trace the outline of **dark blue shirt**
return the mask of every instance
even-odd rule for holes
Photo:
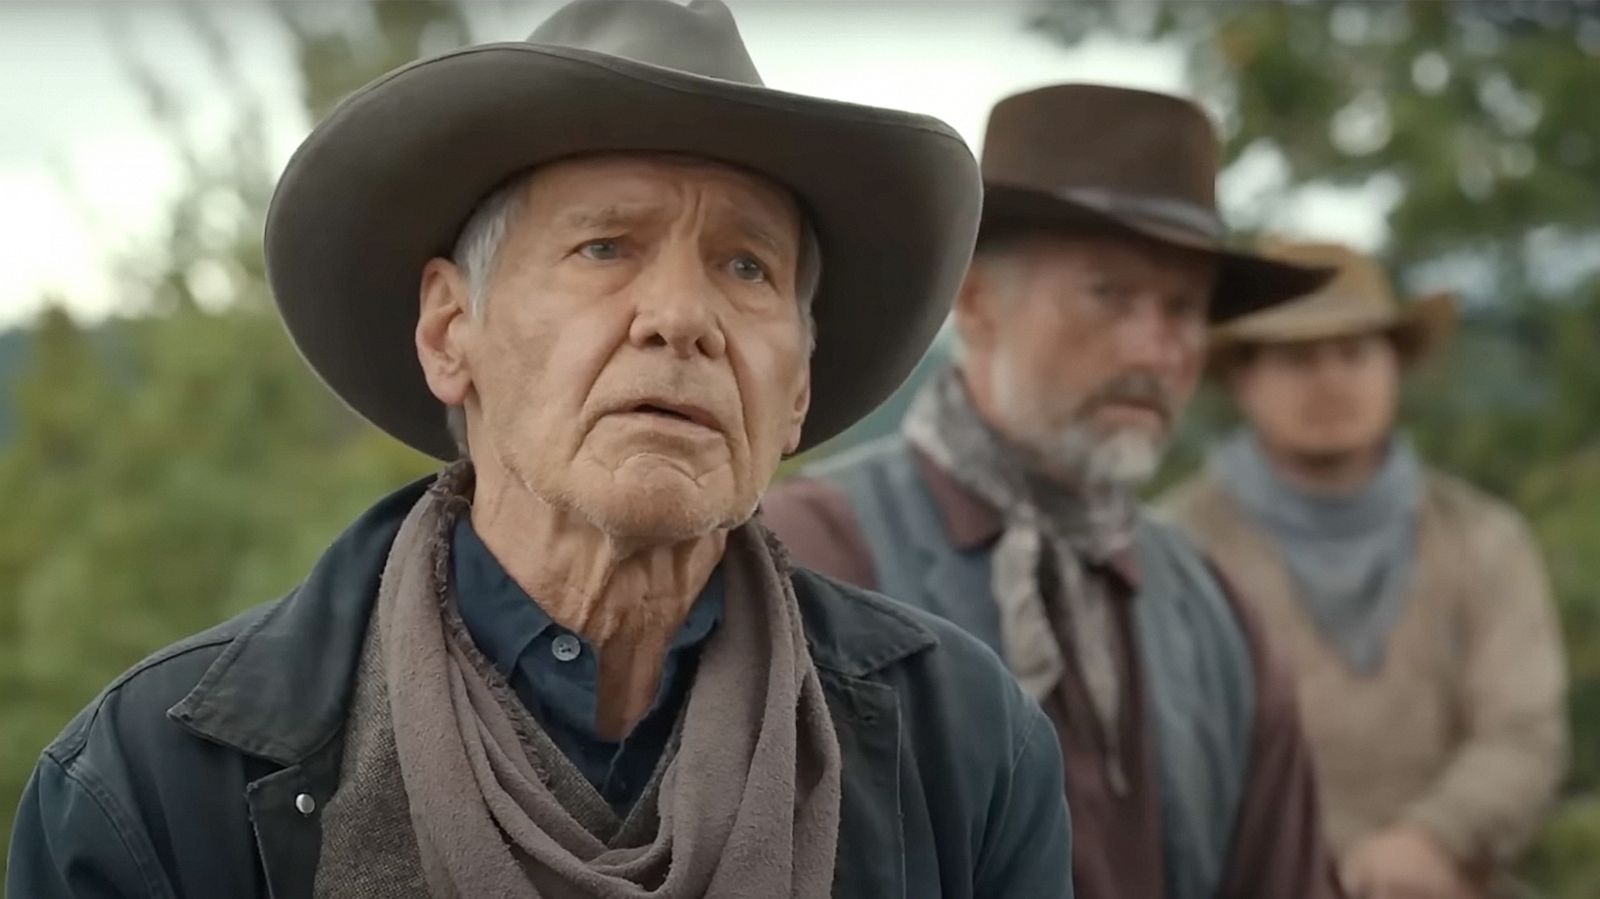
[[[460,614],[476,645],[504,676],[533,717],[620,816],[628,812],[653,774],[692,682],[700,650],[723,616],[724,592],[721,568],[714,571],[669,647],[658,692],[648,712],[621,741],[604,740],[596,732],[598,654],[587,641],[553,621],[507,573],[463,517],[455,529],[453,562]]]

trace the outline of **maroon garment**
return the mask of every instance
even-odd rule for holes
[[[1074,882],[1078,899],[1159,899],[1165,892],[1158,762],[1148,692],[1138,654],[1131,604],[1137,591],[1138,575],[1131,553],[1107,568],[1089,568],[1089,576],[1109,579],[1125,690],[1120,759],[1110,759],[1085,685],[1078,676],[1070,640],[1057,639],[1068,665],[1064,682],[1041,704],[1056,726],[1063,748],[1069,808],[1072,816]],[[1222,899],[1331,899],[1339,894],[1332,858],[1324,842],[1309,750],[1302,734],[1290,669],[1271,653],[1256,619],[1219,576],[1250,647],[1257,690],[1247,778]],[[869,589],[877,587],[873,560],[848,498],[833,484],[801,477],[789,480],[769,491],[763,503],[763,521],[779,535],[798,564]],[[1004,529],[1001,515],[918,452],[919,467],[941,510],[946,534],[956,548],[970,549],[992,544]]]
[[[1090,576],[1110,578],[1114,627],[1124,649],[1117,654],[1123,691],[1118,758],[1113,758],[1072,653],[1072,642],[1057,635],[1069,673],[1041,705],[1055,725],[1063,749],[1069,810],[1073,826],[1073,869],[1077,899],[1108,897],[1162,897],[1165,890],[1159,767],[1143,671],[1132,649],[1131,582],[1115,571],[1091,570]]]

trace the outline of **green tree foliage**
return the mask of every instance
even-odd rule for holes
[[[1094,29],[1177,43],[1191,58],[1196,87],[1224,117],[1231,159],[1252,151],[1280,156],[1292,182],[1390,179],[1401,188],[1386,253],[1406,282],[1470,271],[1475,305],[1452,354],[1415,384],[1412,413],[1420,439],[1433,457],[1515,500],[1534,519],[1551,559],[1572,649],[1579,762],[1570,804],[1541,846],[1534,874],[1560,896],[1595,896],[1600,834],[1600,519],[1600,452],[1594,428],[1600,409],[1593,356],[1600,330],[1600,287],[1579,276],[1600,217],[1600,118],[1590,112],[1600,91],[1600,28],[1592,14],[1566,3],[1255,4],[1228,1],[1074,2],[1042,4],[1034,26],[1070,45]],[[129,64],[155,122],[170,132],[188,176],[162,239],[122,264],[130,317],[86,329],[59,311],[41,317],[11,388],[9,440],[0,446],[0,483],[12,512],[0,524],[0,846],[7,842],[10,814],[40,748],[110,679],[149,651],[293,586],[333,535],[377,495],[434,467],[353,417],[306,372],[272,311],[260,250],[261,225],[274,178],[257,103],[233,67],[226,30],[207,5],[182,7],[211,67],[184,77],[209,78],[233,92],[238,121],[219,153],[188,138],[176,92],[146,68]],[[468,40],[461,6],[440,0],[271,5],[291,43],[308,120],[323,116],[343,95],[394,65]],[[1227,421],[1213,397],[1203,404],[1177,462],[1192,464],[1200,442]],[[1269,193],[1258,201],[1263,213],[1283,198]]]
[[[156,122],[170,133],[188,176],[161,241],[122,265],[127,307],[141,314],[85,329],[61,311],[48,311],[34,329],[27,361],[12,383],[13,437],[0,451],[0,484],[12,513],[0,522],[0,810],[0,845],[8,844],[11,813],[40,749],[105,684],[148,652],[287,590],[304,574],[336,533],[377,496],[430,470],[434,464],[360,422],[317,383],[294,351],[271,306],[259,239],[274,174],[267,163],[257,105],[232,72],[223,34],[206,10],[194,6],[187,14],[196,39],[209,49],[215,79],[235,92],[239,119],[221,154],[207,155],[184,134],[183,115],[166,86],[148,70],[132,65]],[[321,115],[341,94],[422,51],[424,43],[466,43],[459,9],[449,4],[385,2],[371,8],[286,4],[276,9],[296,47],[309,115]]]
[[[1309,184],[1358,186],[1377,181],[1397,188],[1382,254],[1403,286],[1447,286],[1461,291],[1466,312],[1457,341],[1410,385],[1406,420],[1429,458],[1514,501],[1531,519],[1549,559],[1567,638],[1573,682],[1574,768],[1567,801],[1530,860],[1528,873],[1547,893],[1563,898],[1600,894],[1600,651],[1600,345],[1600,114],[1600,6],[1573,1],[1371,2],[1283,3],[1163,0],[1143,3],[1057,2],[1041,6],[1032,26],[1070,46],[1095,33],[1172,43],[1187,55],[1194,90],[1223,122],[1228,160],[1271,158],[1288,174],[1282,186],[1258,197],[1241,218],[1259,225],[1294,190]],[[1199,403],[1167,479],[1192,468],[1204,443],[1233,423],[1225,404],[1213,395]]]

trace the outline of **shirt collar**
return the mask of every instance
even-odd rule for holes
[[[524,649],[555,623],[548,615],[509,575],[476,533],[466,515],[457,521],[453,539],[453,566],[459,611],[474,641],[489,661],[503,672],[511,671]]]
[[[715,568],[670,645],[669,651],[675,651],[699,644],[708,638],[719,622],[723,613],[726,589],[721,565]]]
[[[499,670],[510,671],[526,648],[548,628],[560,626],[514,581],[472,528],[469,518],[464,515],[455,526],[453,562],[460,614],[479,649]],[[669,646],[670,653],[701,643],[712,633],[722,617],[726,590],[720,565],[712,573]]]

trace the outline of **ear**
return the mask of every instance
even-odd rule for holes
[[[1220,363],[1220,369],[1217,373],[1216,381],[1222,388],[1236,407],[1242,408],[1247,387],[1249,361],[1239,357],[1235,357]]]
[[[795,394],[794,401],[790,410],[789,431],[783,452],[784,456],[792,455],[798,448],[801,439],[803,426],[811,401],[811,377],[809,363],[801,374],[801,382]]]
[[[964,348],[969,352],[982,358],[995,343],[999,324],[997,313],[997,299],[998,275],[991,260],[976,256],[970,266],[955,300],[954,315],[958,333]]]
[[[473,336],[469,289],[465,276],[455,264],[445,258],[435,257],[426,264],[421,278],[419,316],[415,334],[416,349],[425,378],[432,393],[445,405],[463,405],[473,384],[467,358],[468,345]]]
[[[1254,348],[1246,348],[1227,361],[1218,381],[1224,388],[1235,410],[1248,422],[1252,422],[1256,416],[1262,378],[1261,352]]]

